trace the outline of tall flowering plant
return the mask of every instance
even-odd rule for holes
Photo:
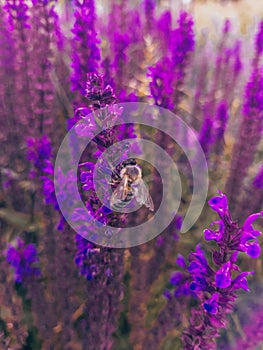
[[[213,349],[223,344],[228,348],[232,324],[228,321],[230,312],[239,317],[237,310],[240,291],[248,291],[248,278],[252,289],[261,282],[260,233],[253,226],[262,215],[263,184],[262,151],[262,40],[263,26],[261,20],[256,31],[253,52],[250,30],[245,38],[235,30],[235,21],[226,20],[216,36],[210,36],[210,30],[200,32],[194,11],[169,9],[163,1],[146,0],[135,2],[112,0],[103,3],[91,0],[57,1],[35,0],[3,0],[0,5],[0,251],[0,348],[16,350],[83,349],[96,350],[109,349]],[[137,125],[111,127],[114,121],[122,118],[122,111],[115,102],[138,101],[168,108],[194,129],[206,156],[210,173],[209,195],[216,187],[224,191],[210,200],[209,204],[219,217],[204,232],[205,243],[200,244],[201,228],[211,222],[207,206],[192,229],[184,235],[180,234],[184,212],[192,197],[185,189],[193,184],[182,176],[182,201],[176,218],[158,238],[140,246],[125,250],[111,249],[97,245],[85,239],[85,232],[97,234],[96,225],[105,228],[104,242],[112,238],[112,227],[140,224],[146,215],[134,213],[126,217],[123,213],[115,213],[102,202],[106,195],[104,189],[112,179],[114,171],[104,158],[107,148],[126,138],[145,137],[159,144],[180,166],[185,157],[164,133]],[[82,155],[78,169],[78,183],[83,203],[93,220],[87,222],[81,208],[74,208],[72,185],[75,180],[74,171],[60,171],[61,193],[68,209],[73,211],[73,220],[81,223],[80,234],[75,233],[60,214],[54,183],[54,162],[63,137],[77,123],[75,133],[84,140],[95,134],[98,125],[104,129],[94,137]],[[252,325],[241,322],[244,328],[242,340],[236,342],[236,348],[255,348],[262,339],[260,326],[262,311],[260,307],[248,315]],[[154,187],[154,204],[162,200],[162,185],[159,177],[154,175],[150,192]],[[95,189],[96,162],[103,172],[102,189]],[[70,157],[75,158],[77,154],[72,136]],[[120,161],[127,158],[126,146],[120,150]],[[174,258],[178,253],[177,264],[179,271],[174,272]],[[168,126],[177,127],[172,116]],[[199,6],[196,0],[187,8]],[[168,290],[163,293],[169,279]]]
[[[197,245],[195,251],[188,256],[188,264],[183,256],[179,253],[176,263],[186,272],[176,272],[171,276],[170,283],[175,286],[174,293],[175,298],[184,295],[190,295],[197,300],[197,306],[192,308],[189,327],[183,332],[182,339],[185,349],[216,349],[216,339],[220,334],[220,330],[226,326],[227,322],[227,315],[233,311],[233,304],[237,297],[237,290],[242,289],[249,292],[247,276],[253,274],[253,271],[244,271],[237,265],[239,252],[245,252],[250,258],[258,258],[260,254],[260,248],[258,237],[261,233],[252,226],[253,222],[257,219],[263,216],[263,212],[250,215],[244,222],[243,226],[240,227],[237,222],[232,219],[228,206],[227,196],[219,191],[219,196],[213,197],[208,202],[212,210],[216,211],[220,219],[211,223],[212,228],[204,229],[204,237],[206,241],[216,241],[216,248],[212,248],[212,262],[208,260],[200,244]]]

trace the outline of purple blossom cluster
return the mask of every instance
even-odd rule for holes
[[[237,264],[238,256],[239,252],[244,252],[251,258],[258,258],[260,254],[260,248],[258,238],[261,232],[253,228],[254,221],[263,216],[263,212],[250,215],[244,222],[243,226],[239,227],[237,222],[232,220],[231,215],[229,211],[227,197],[223,193],[219,192],[219,196],[214,197],[209,200],[209,205],[212,210],[216,211],[221,219],[211,223],[211,226],[217,226],[217,229],[204,229],[204,237],[206,241],[215,241],[217,248],[212,248],[212,258],[213,264],[206,258],[206,254],[199,243],[196,247],[195,252],[190,253],[188,260],[188,264],[183,256],[179,253],[177,258],[176,263],[184,272],[179,271],[172,274],[170,282],[174,287],[174,296],[177,298],[185,296],[191,296],[198,301],[198,305],[192,308],[189,327],[184,331],[182,339],[184,344],[184,349],[216,349],[215,339],[220,336],[220,329],[226,327],[227,321],[227,315],[233,311],[233,304],[237,297],[236,291],[240,289],[249,291],[247,276],[255,272],[244,272]],[[166,291],[164,296],[171,298],[170,292]]]
[[[178,27],[170,33],[171,41],[167,50],[167,55],[157,62],[155,66],[150,68],[149,74],[151,81],[149,85],[152,97],[157,105],[170,109],[175,109],[179,103],[181,94],[180,95],[180,90],[183,84],[185,76],[185,70],[189,61],[191,52],[193,52],[195,43],[193,29],[193,20],[189,14],[182,11],[178,19]],[[169,74],[172,70],[175,74]]]

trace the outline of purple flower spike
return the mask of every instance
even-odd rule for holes
[[[245,252],[250,258],[257,258],[260,254],[260,246],[257,238],[261,233],[253,228],[253,224],[255,220],[262,216],[262,213],[251,214],[245,221],[243,227],[239,227],[238,223],[232,220],[228,207],[228,200],[225,194],[219,191],[219,196],[212,197],[208,202],[212,210],[217,212],[221,220],[212,222],[211,225],[218,225],[219,229],[213,230],[209,228],[203,231],[206,241],[215,240],[217,248],[212,248],[212,264],[206,259],[204,250],[202,250],[199,243],[196,247],[196,251],[191,253],[188,258],[188,264],[180,254],[175,263],[185,271],[173,274],[170,280],[174,282],[174,297],[179,298],[188,296],[192,296],[197,302],[197,306],[194,306],[191,312],[190,324],[187,329],[183,332],[182,340],[184,345],[184,349],[216,349],[216,339],[220,334],[220,329],[226,327],[227,321],[227,314],[233,311],[233,303],[237,297],[236,290],[241,289],[249,291],[247,277],[254,272],[242,272],[241,268],[237,265],[239,252]],[[236,276],[232,280],[232,270]]]
[[[216,275],[216,279],[215,279],[217,287],[222,288],[226,288],[230,286],[231,284],[231,262],[229,261],[223,265],[217,272]]]

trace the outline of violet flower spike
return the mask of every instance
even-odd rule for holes
[[[213,265],[207,260],[204,251],[198,243],[195,252],[189,253],[188,264],[180,254],[176,261],[177,265],[184,271],[178,271],[171,275],[170,282],[174,289],[174,297],[179,298],[186,295],[191,296],[197,300],[198,305],[192,309],[192,313],[189,326],[183,333],[182,340],[184,344],[184,349],[193,349],[196,343],[199,349],[216,349],[216,339],[219,335],[220,328],[225,327],[227,320],[227,314],[233,311],[233,303],[237,297],[236,290],[241,289],[245,291],[249,291],[247,277],[255,272],[251,271],[242,271],[237,264],[237,260],[239,252],[244,252],[251,258],[257,258],[260,254],[260,248],[257,237],[262,233],[253,227],[253,223],[258,219],[263,217],[263,212],[252,214],[245,220],[243,226],[239,227],[236,221],[232,220],[229,210],[227,196],[218,190],[219,194],[208,201],[210,207],[219,214],[220,220],[212,222],[212,225],[219,225],[217,230],[208,229],[204,230],[205,239],[208,241],[214,240],[219,248],[212,251]],[[171,300],[171,293],[168,299]],[[233,273],[235,272],[235,279]]]

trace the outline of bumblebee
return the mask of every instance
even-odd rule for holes
[[[111,196],[110,205],[112,209],[118,211],[118,209],[124,208],[126,206],[131,202],[133,198],[141,205],[145,205],[150,211],[154,211],[154,205],[147,186],[142,178],[142,170],[137,164],[136,159],[131,159],[121,163],[116,172],[113,173],[113,183],[111,184],[117,185]]]

